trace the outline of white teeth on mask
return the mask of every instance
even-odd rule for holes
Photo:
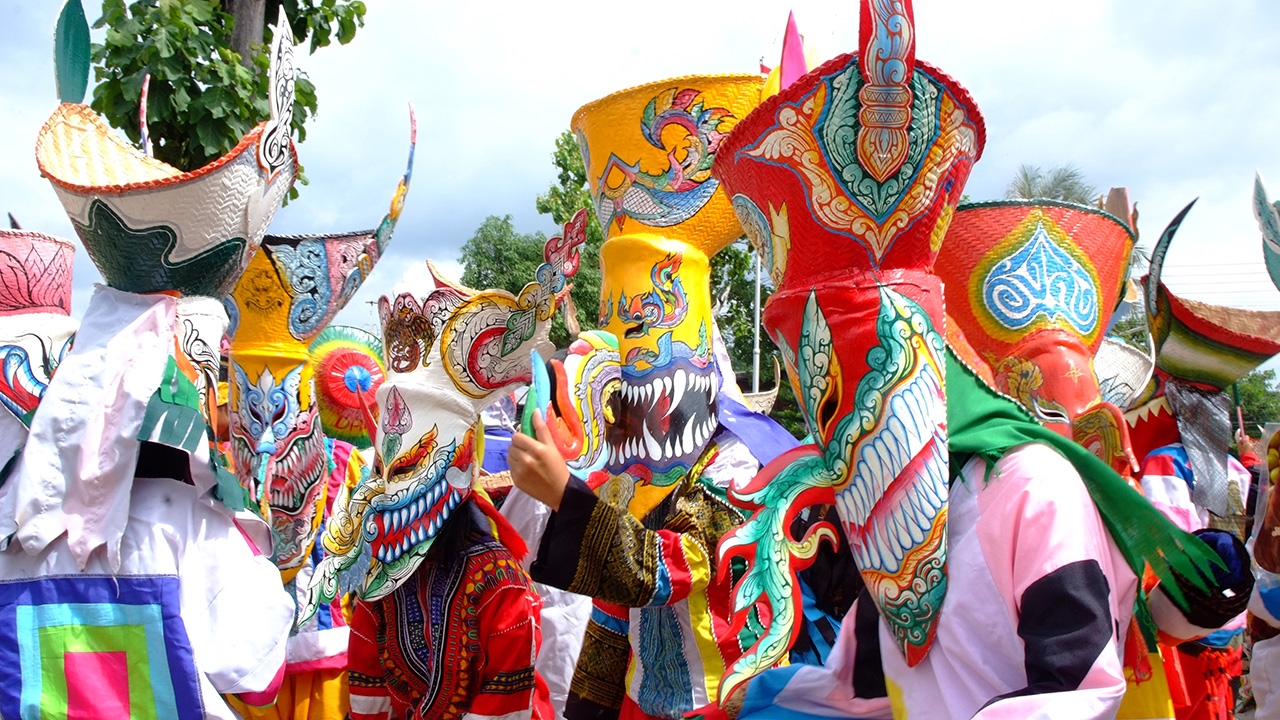
[[[665,442],[663,449],[663,459],[669,459],[675,457],[676,454],[673,449],[672,439],[668,437]]]
[[[678,368],[675,374],[672,389],[673,395],[671,403],[667,414],[670,415],[670,412],[677,408],[681,400],[686,389],[687,375],[683,368]]]
[[[670,395],[672,391],[672,381],[670,377],[665,377],[661,379],[663,390],[663,395]]]
[[[649,457],[655,460],[662,460],[662,448],[653,437],[646,422],[643,432],[645,445],[647,449]]]
[[[694,419],[690,419],[686,424],[683,432],[683,436],[681,442],[681,455],[689,454],[696,447],[695,440],[695,425],[696,423]]]

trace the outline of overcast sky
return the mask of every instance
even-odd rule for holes
[[[486,216],[511,214],[519,230],[556,230],[534,207],[534,198],[553,181],[552,144],[578,106],[620,88],[687,73],[748,72],[775,64],[788,9],[794,8],[800,30],[822,59],[856,48],[857,2],[617,3],[448,2],[367,0],[366,24],[351,44],[298,55],[298,63],[317,86],[320,110],[299,153],[311,182],[298,202],[278,212],[271,232],[318,232],[371,228],[383,214],[406,158],[408,101],[419,113],[418,155],[412,189],[391,248],[339,322],[373,324],[369,300],[425,276],[424,258],[455,262],[460,248]],[[1193,197],[1201,197],[1174,243],[1165,274],[1174,290],[1189,297],[1242,307],[1280,309],[1280,295],[1266,277],[1249,199],[1255,168],[1280,192],[1280,2],[1104,1],[1061,2],[916,0],[917,56],[945,70],[971,91],[986,118],[987,147],[965,190],[974,199],[1000,198],[1019,164],[1076,164],[1099,189],[1126,184],[1140,208],[1139,233],[1149,246],[1173,214]],[[48,183],[38,175],[33,149],[38,130],[55,105],[51,32],[61,3],[55,0],[0,0],[0,211],[12,211],[27,228],[74,239],[73,231]],[[73,312],[82,313],[98,274],[83,251],[77,253]],[[91,22],[99,15],[96,0],[84,0]]]

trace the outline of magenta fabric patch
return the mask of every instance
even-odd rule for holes
[[[130,717],[128,670],[125,650],[108,652],[67,652],[64,656],[65,670],[67,682],[67,720],[113,720]]]

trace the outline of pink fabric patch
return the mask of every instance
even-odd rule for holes
[[[282,663],[269,685],[263,691],[239,693],[238,697],[248,705],[255,707],[266,707],[274,704],[282,686],[286,671],[286,666]]]
[[[255,557],[263,556],[264,554],[259,548],[250,535],[240,524],[238,519],[233,518],[233,523],[251,550]]]
[[[130,717],[129,689],[126,651],[109,652],[66,652],[64,658],[67,683],[67,720],[111,720]]]

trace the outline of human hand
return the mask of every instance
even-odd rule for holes
[[[1236,437],[1238,450],[1240,455],[1248,453],[1254,453],[1256,448],[1256,440],[1250,437],[1241,430],[1237,430]]]
[[[535,410],[532,419],[532,425],[536,438],[520,433],[514,435],[508,454],[513,484],[527,494],[545,504],[554,511],[558,511],[570,476],[568,468],[556,445],[540,411]]]

